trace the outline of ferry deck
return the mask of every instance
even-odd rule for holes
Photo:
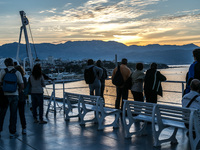
[[[63,110],[57,109],[56,116],[51,111],[48,115],[48,118],[45,117],[43,118],[49,122],[46,124],[38,124],[34,122],[30,108],[30,104],[27,102],[26,107],[27,133],[26,135],[21,135],[21,128],[20,121],[18,115],[17,127],[18,137],[14,139],[10,139],[8,127],[9,123],[9,108],[4,121],[4,126],[3,130],[1,134],[0,143],[0,150],[62,150],[66,149],[75,150],[134,150],[190,150],[190,144],[187,136],[186,135],[186,130],[179,129],[177,135],[178,144],[163,143],[160,147],[153,147],[153,141],[151,131],[151,124],[148,124],[147,129],[147,136],[134,136],[130,139],[125,139],[123,127],[121,119],[119,120],[119,129],[113,129],[112,127],[108,127],[101,131],[97,131],[97,124],[88,123],[84,126],[80,126],[77,118],[70,119],[70,121],[65,121],[63,113]],[[170,135],[168,134],[170,133],[167,129],[162,136]],[[45,104],[44,109],[44,117],[47,108]],[[92,117],[92,113],[86,117]]]

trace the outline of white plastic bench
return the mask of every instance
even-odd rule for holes
[[[79,106],[80,124],[82,125],[86,123],[87,122],[92,122],[90,121],[98,122],[98,130],[101,130],[105,128],[106,127],[113,126],[113,128],[117,128],[119,127],[118,122],[120,114],[121,111],[117,109],[112,108],[104,107],[104,101],[100,96],[82,95],[81,94],[81,98],[79,102],[80,102]],[[86,120],[85,117],[89,111],[90,113],[92,110],[95,114],[95,115],[94,119],[90,120]],[[113,122],[108,124],[103,124],[106,122],[104,122],[106,117],[113,115],[114,117],[114,118]]]
[[[79,117],[79,114],[77,113],[75,113],[75,110],[73,113],[73,109],[77,109],[78,111],[78,105],[80,97],[80,95],[72,93],[65,92],[64,95],[63,103],[63,107],[65,118],[65,120],[69,120],[70,118]]]
[[[105,105],[103,100],[100,96],[84,95],[71,93],[65,92],[65,96],[63,104],[65,108],[64,107],[64,112],[67,120],[72,117],[79,117],[80,121],[80,125],[84,125],[87,122],[94,122],[98,123],[98,130],[101,130],[105,128],[105,127],[112,126],[115,128],[119,127],[118,122],[120,114],[121,111],[117,109],[105,107],[103,106]],[[105,124],[105,119],[107,116],[111,116],[112,115],[115,117],[113,122],[111,123]],[[86,119],[86,116],[88,112],[94,112],[94,118],[90,119]],[[76,107],[78,110],[78,114],[73,115],[69,115],[71,110],[72,112]]]
[[[189,135],[191,144],[191,148],[193,149],[194,141],[193,143],[192,137],[193,131],[192,133],[194,114],[196,111],[195,109],[185,108],[167,105],[163,105],[150,103],[146,103],[134,101],[130,101],[124,100],[123,115],[123,122],[125,130],[125,137],[128,138],[132,136],[134,134],[139,134],[141,135],[145,133],[145,127],[146,129],[147,122],[152,122],[152,133],[154,141],[154,146],[159,146],[163,143],[165,142],[178,143],[176,138],[176,134],[179,127],[184,129],[186,128],[184,123],[190,124],[189,125]],[[169,127],[173,127],[173,130],[171,136],[164,139],[159,139],[160,136],[162,131]],[[135,132],[130,132],[130,129],[133,123],[137,122],[138,120],[140,121],[144,121],[144,123],[140,130]],[[126,117],[125,113],[127,112],[127,117]],[[196,141],[196,147],[198,143]]]

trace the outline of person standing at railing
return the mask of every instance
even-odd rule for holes
[[[41,68],[40,64],[35,64],[37,65],[34,65],[32,73],[30,77],[31,91],[32,106],[32,110],[34,121],[34,123],[46,124],[47,122],[43,120],[43,100],[44,102],[43,95],[43,87],[45,87],[44,78],[42,74]],[[38,121],[37,116],[37,108],[39,105],[39,120],[41,121]]]
[[[184,94],[186,94],[190,92],[190,84],[193,79],[199,79],[200,81],[200,48],[195,49],[193,50],[193,54],[194,62],[190,65],[189,70],[187,74],[186,85],[186,89],[184,90]]]
[[[94,65],[94,63],[93,59],[89,59],[87,62],[87,65],[84,71],[84,77],[86,84],[89,84],[90,95],[94,95],[94,90],[95,92],[95,96],[100,96],[101,92],[101,82],[100,80],[102,76],[103,72],[104,71],[100,68]]]
[[[157,95],[163,96],[162,95],[162,90],[161,81],[166,81],[166,77],[162,74],[161,75],[160,71],[157,71],[157,65],[156,63],[152,63],[150,68],[151,69],[147,70],[144,81],[144,91],[146,99],[146,102],[155,103],[157,103]]]
[[[136,70],[131,74],[132,82],[131,92],[133,95],[134,101],[139,101],[144,102],[143,91],[143,83],[145,76],[143,69],[143,63],[137,63],[136,66]]]
[[[104,94],[105,84],[105,79],[109,78],[108,77],[107,75],[107,71],[102,65],[101,59],[100,61],[99,59],[96,63],[97,67],[101,68],[103,71],[103,73],[100,79],[101,85],[101,90],[100,95],[103,99],[104,98]]]
[[[130,76],[131,75],[131,71],[127,66],[128,60],[125,58],[123,58],[121,62],[121,65],[120,65],[113,70],[112,79],[112,83],[115,77],[116,79],[116,75],[118,75],[118,73],[122,75],[122,79],[123,81],[121,86],[117,86],[116,84],[116,89],[117,95],[115,104],[115,108],[118,109],[120,108],[121,99],[122,97],[121,111],[123,108],[123,103],[124,105],[123,99],[129,100],[128,99],[128,89],[125,85],[124,87],[125,83]],[[120,72],[117,72],[118,71]]]

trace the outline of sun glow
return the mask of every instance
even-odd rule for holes
[[[114,35],[115,39],[113,40],[119,42],[126,44],[126,43],[135,42],[141,39],[143,37],[136,36],[132,36],[118,35]]]

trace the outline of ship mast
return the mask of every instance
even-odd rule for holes
[[[22,30],[24,31],[24,35],[26,43],[26,47],[28,58],[30,63],[30,67],[32,71],[33,65],[33,58],[30,45],[27,32],[26,25],[30,24],[29,23],[29,22],[24,11],[20,11],[19,13],[20,13],[22,25],[20,29],[19,43],[17,53],[16,59],[19,60],[19,50],[21,39]],[[25,67],[24,68],[25,70]]]

